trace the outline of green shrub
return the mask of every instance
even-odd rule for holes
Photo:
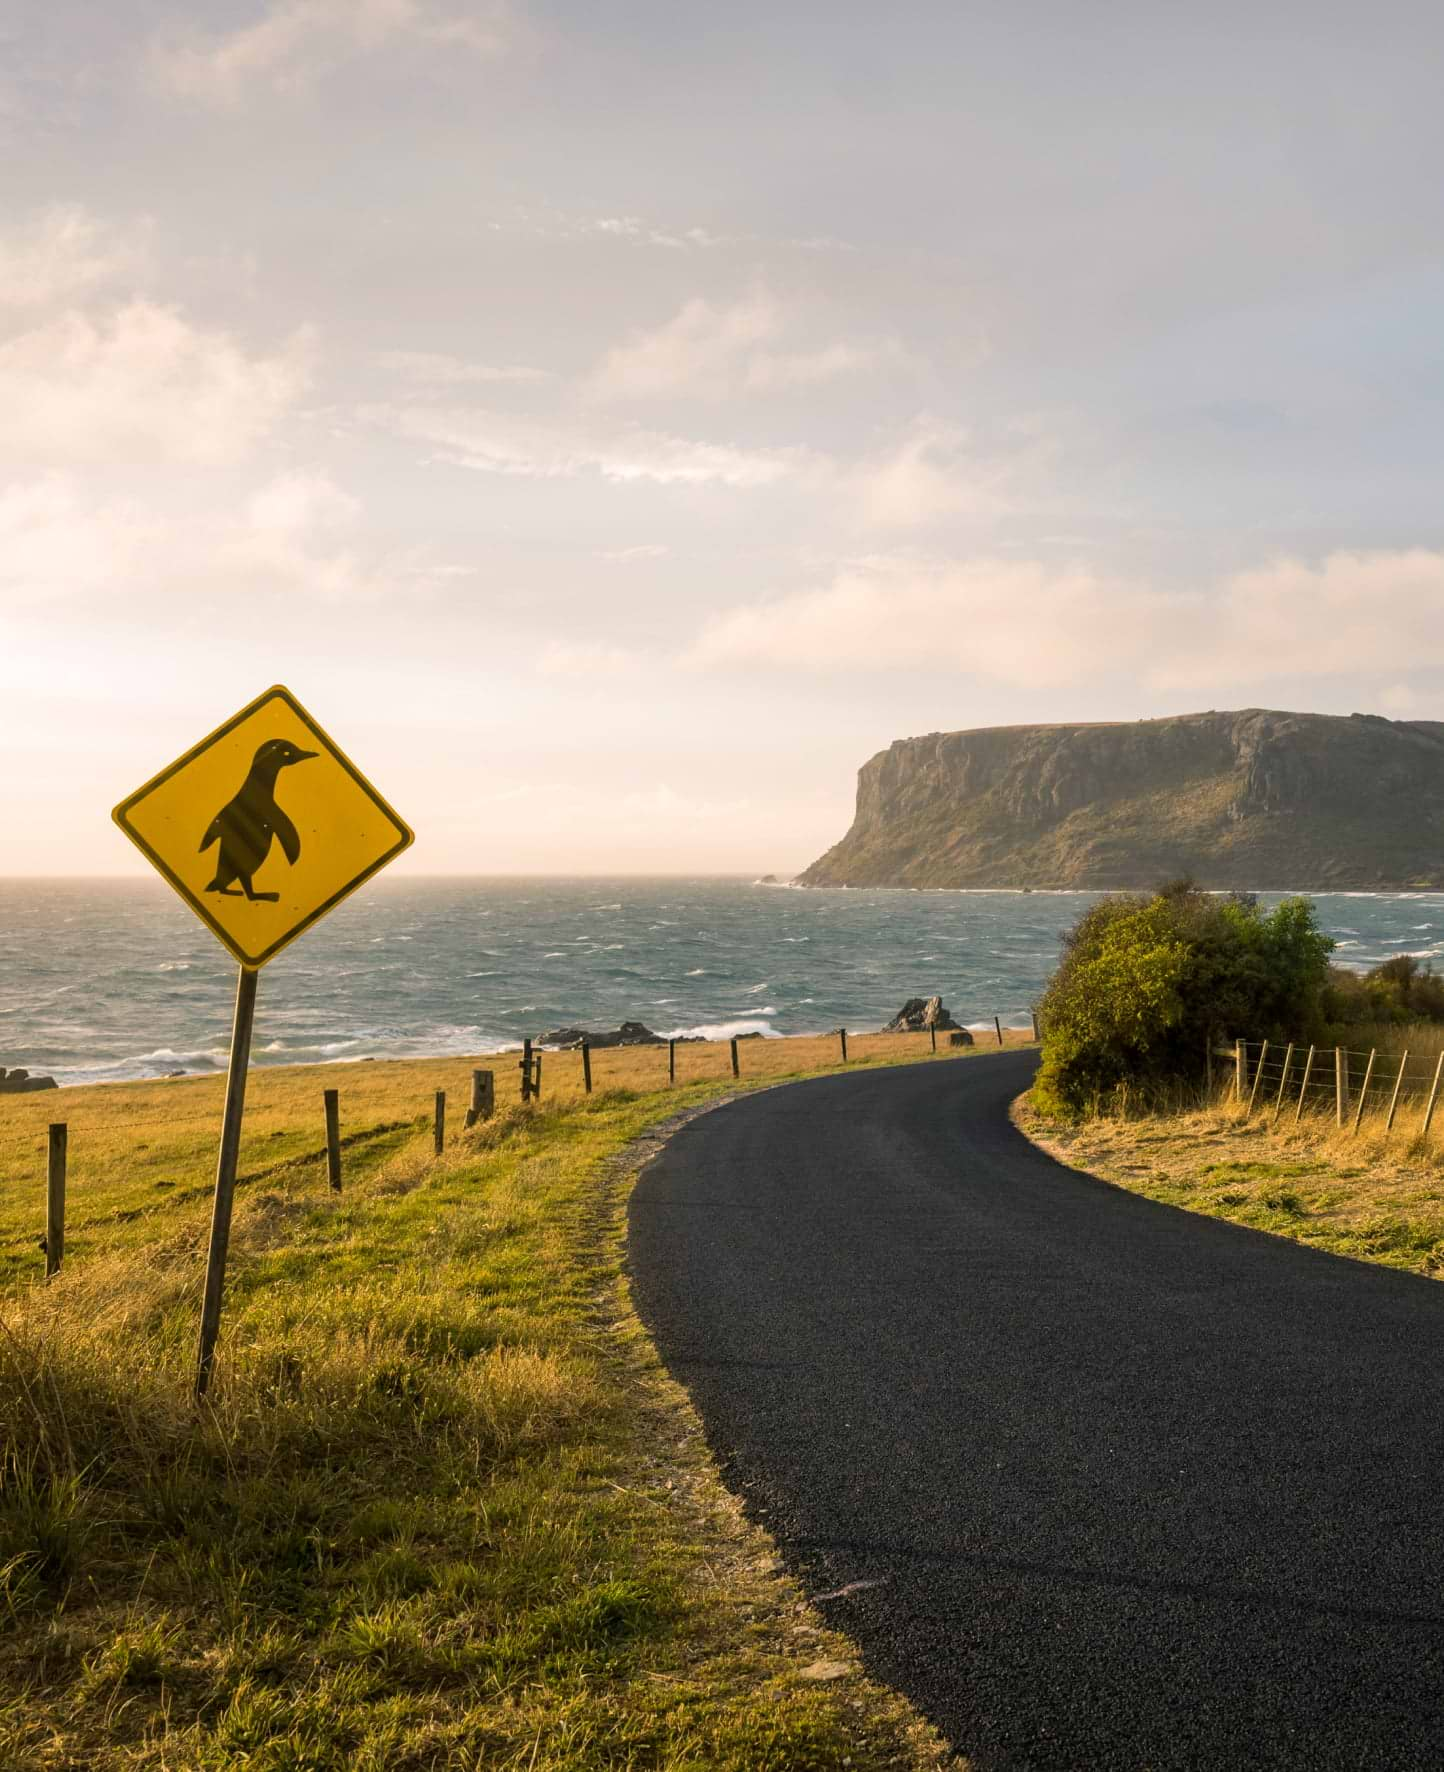
[[[1364,974],[1330,966],[1324,997],[1324,1016],[1332,1026],[1345,1027],[1364,1024],[1397,1026],[1415,1022],[1444,1023],[1444,980],[1414,955],[1398,955]]]
[[[1073,1117],[1103,1107],[1125,1088],[1134,1100],[1203,1081],[1208,1047],[1222,1038],[1299,1039],[1323,1027],[1332,940],[1319,932],[1310,900],[1288,899],[1266,914],[1250,896],[1212,896],[1181,880],[1151,895],[1109,897],[1087,910],[1064,939],[1063,959],[1039,1006],[1045,1039],[1043,1061],[1033,1097],[1043,1111]]]

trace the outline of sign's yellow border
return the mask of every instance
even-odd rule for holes
[[[282,685],[273,685],[112,809],[112,819],[184,901],[200,917],[243,968],[256,971],[416,840],[413,831],[292,693]],[[307,915],[297,926],[258,954],[246,953],[126,820],[131,808],[264,705],[277,697],[284,701],[323,741],[338,762],[397,827],[400,840],[350,882]]]

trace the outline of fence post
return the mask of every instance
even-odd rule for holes
[[[676,1042],[674,1038],[668,1040],[669,1085],[675,1083],[676,1075]]]
[[[1407,1068],[1408,1058],[1408,1049],[1405,1049],[1401,1057],[1399,1070],[1391,1098],[1386,1121],[1385,1132],[1386,1136],[1391,1132],[1394,1124],[1397,1108]]]
[[[434,1152],[438,1157],[443,1153],[445,1136],[446,1092],[438,1089],[435,1093],[434,1112]]]
[[[494,1110],[494,1075],[490,1070],[474,1069],[472,1073],[470,1105],[465,1118],[465,1125],[469,1130],[478,1120],[490,1118]]]
[[[1440,1088],[1441,1079],[1444,1075],[1444,1051],[1441,1051],[1428,1098],[1420,1134],[1421,1139],[1427,1139]]]
[[[1235,1041],[1235,1082],[1234,1093],[1236,1101],[1242,1101],[1247,1078],[1247,1051],[1246,1042],[1240,1039]]]
[[[532,1061],[532,1041],[528,1038],[523,1040],[523,1056],[519,1063],[519,1068],[521,1075],[521,1100],[524,1105],[531,1097]]]
[[[840,1027],[838,1031],[840,1042],[841,1062],[846,1063],[848,1059],[847,1046],[847,1035],[845,1027]]]
[[[1295,1124],[1300,1123],[1313,1068],[1316,1052],[1316,1048],[1311,1044],[1307,1055],[1295,1118]]]
[[[324,1108],[328,1181],[333,1191],[340,1191],[342,1186],[340,1141],[339,1136],[339,1095],[337,1089],[329,1089],[324,1092]]]
[[[1349,1092],[1347,1058],[1346,1050],[1336,1045],[1335,1057],[1336,1123],[1341,1129],[1345,1123],[1349,1099]]]
[[[997,1039],[999,1047],[1004,1046],[1004,1038],[999,1016],[995,1015],[995,1027],[997,1035]]]
[[[1368,1058],[1362,1086],[1358,1096],[1357,1109],[1353,1123],[1352,1131],[1355,1136],[1359,1131],[1366,1102],[1368,1089],[1370,1085],[1377,1055],[1376,1049],[1371,1049]]]
[[[1259,1061],[1255,1070],[1245,1113],[1246,1118],[1251,1115],[1262,1079],[1269,1046],[1269,1042],[1266,1040],[1262,1043]]]
[[[45,1238],[46,1279],[52,1278],[62,1265],[64,1249],[65,1201],[68,1145],[68,1123],[53,1123],[49,1126],[48,1141],[46,1230]]]
[[[929,1031],[931,1042],[931,1050],[935,1053],[937,1049],[936,1040],[936,1024],[932,1022],[929,1026]]]
[[[1037,1015],[1036,1008],[1030,1008],[1030,1014],[1032,1025],[1032,1035],[1035,1043],[1039,1042],[1040,1038],[1038,1019]]]
[[[730,1042],[731,1071],[734,1078],[740,1078],[740,1067],[737,1036],[732,1036]]]
[[[584,1088],[584,1092],[589,1095],[592,1091],[591,1053],[588,1041],[582,1040],[580,1049],[581,1053]]]
[[[1290,1042],[1286,1051],[1277,1098],[1272,1120],[1276,1123],[1280,1114],[1287,1086],[1288,1078],[1295,1049],[1294,1043]]]
[[[539,1101],[541,1094],[542,1068],[542,1054],[537,1052],[532,1061],[532,1077],[531,1084],[533,1096]]]

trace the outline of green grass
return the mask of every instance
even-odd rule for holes
[[[696,1421],[630,1312],[622,1269],[622,1214],[632,1166],[617,1155],[667,1116],[718,1094],[728,1084],[706,1080],[666,1094],[617,1089],[535,1110],[514,1109],[433,1157],[422,1120],[351,1147],[345,1192],[333,1196],[281,1103],[264,1106],[259,1132],[292,1155],[238,1193],[219,1365],[206,1406],[191,1400],[197,1305],[204,1260],[209,1127],[166,1148],[175,1183],[157,1207],[149,1164],[126,1164],[127,1112],[115,1114],[113,1173],[94,1155],[99,1213],[54,1283],[36,1285],[17,1192],[30,1173],[0,1170],[13,1276],[0,1310],[0,1765],[17,1768],[244,1768],[251,1772],[434,1768],[805,1768],[937,1765],[938,1746],[899,1700],[853,1673],[836,1683],[807,1677],[815,1661],[855,1657],[811,1616],[713,1474]],[[389,1080],[353,1077],[356,1117],[394,1115]]]

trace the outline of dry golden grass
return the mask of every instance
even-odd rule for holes
[[[0,1766],[61,1772],[245,1767],[250,1772],[721,1767],[745,1772],[940,1765],[939,1744],[899,1700],[865,1681],[847,1645],[824,1629],[716,1481],[699,1429],[629,1310],[622,1271],[623,1215],[638,1135],[731,1089],[726,1046],[684,1056],[713,1079],[643,1093],[607,1085],[665,1078],[665,1050],[596,1054],[597,1094],[581,1100],[579,1058],[546,1055],[541,1109],[507,1106],[486,1126],[458,1135],[469,1060],[255,1072],[216,1377],[204,1408],[190,1391],[220,1088],[211,1080],[64,1091],[4,1104],[0,1220],[11,1278],[0,1297]],[[72,1129],[72,1236],[61,1275],[45,1285],[36,1248],[44,1124],[62,1112]],[[339,1197],[318,1162],[321,1088],[342,1088],[343,1129],[356,1131]],[[835,1042],[745,1042],[743,1079],[835,1057]],[[853,1043],[854,1063],[926,1057],[925,1040]],[[441,1158],[431,1152],[429,1110],[435,1086],[451,1093],[453,1136]],[[818,1660],[840,1660],[847,1675],[819,1684],[807,1671]]]
[[[1071,1126],[1044,1121],[1023,1097],[1014,1112],[1022,1129],[1061,1160],[1123,1187],[1192,1211],[1223,1217],[1337,1253],[1431,1275],[1444,1273],[1444,1112],[1437,1115],[1429,1141],[1419,1137],[1422,1103],[1417,1097],[1402,1106],[1392,1131],[1386,1129],[1388,1089],[1371,1101],[1356,1132],[1352,1121],[1338,1127],[1331,1094],[1295,1120],[1296,1095],[1276,1114],[1277,1086],[1271,1097],[1261,1090],[1252,1110],[1229,1095],[1215,1104],[1173,1113],[1101,1116]],[[1334,1089],[1331,1052],[1327,1085]]]

